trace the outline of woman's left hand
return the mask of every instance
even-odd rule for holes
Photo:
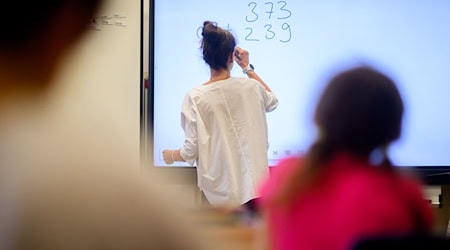
[[[162,153],[164,162],[169,165],[174,163],[173,154],[172,150],[163,150],[163,152]]]

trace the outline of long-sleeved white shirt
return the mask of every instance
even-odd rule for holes
[[[232,77],[228,79],[215,82],[211,84],[197,86],[186,95],[183,103],[181,117],[181,124],[185,132],[185,140],[180,152],[183,159],[192,165],[197,164],[198,186],[204,193],[209,202],[214,205],[235,205],[242,204],[256,197],[255,189],[259,183],[268,173],[268,133],[266,113],[274,110],[278,105],[278,100],[274,94],[265,90],[261,84],[253,79]]]

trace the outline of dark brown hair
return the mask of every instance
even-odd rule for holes
[[[5,1],[2,4],[2,13],[0,16],[0,21],[3,25],[2,30],[0,33],[0,47],[8,49],[19,49],[27,43],[32,42],[35,37],[41,35],[42,31],[46,26],[55,16],[61,8],[70,4],[74,5],[80,9],[80,16],[79,20],[83,21],[92,16],[103,1],[101,0],[48,0],[44,1],[28,1],[24,2],[20,1]]]
[[[400,94],[394,83],[390,78],[370,67],[362,66],[345,71],[333,77],[325,89],[318,103],[315,114],[315,121],[320,131],[318,138],[310,148],[301,167],[289,177],[284,188],[280,194],[281,200],[287,200],[305,186],[311,185],[319,176],[325,163],[338,151],[345,151],[358,157],[367,158],[377,148],[388,144],[400,136],[402,115],[404,107]],[[390,161],[386,156],[381,165],[388,169],[393,169]]]
[[[230,32],[219,27],[214,23],[210,21],[205,21],[203,24],[202,34],[203,38],[201,42],[201,47],[203,51],[203,58],[206,63],[213,69],[217,70],[222,69],[227,69],[228,65],[228,61],[235,48],[236,44],[235,38]]]

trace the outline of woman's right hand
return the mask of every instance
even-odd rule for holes
[[[243,69],[246,68],[249,64],[249,52],[239,47],[236,47],[234,53],[234,58],[235,62]]]

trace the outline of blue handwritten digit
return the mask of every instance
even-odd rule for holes
[[[272,25],[270,24],[266,24],[264,27],[266,28],[267,34],[265,35],[266,39],[270,40],[274,38],[276,34],[270,29],[272,29]]]
[[[248,34],[246,35],[245,40],[250,41],[259,41],[259,39],[253,38],[251,38],[252,32],[253,34],[253,29],[251,28],[247,28],[249,27],[245,28],[245,30],[248,30]]]
[[[247,17],[246,15],[246,21],[249,22],[253,22],[257,21],[259,17],[257,13],[256,14],[255,10],[257,6],[257,3],[255,2],[250,2],[248,5],[248,7],[251,7],[251,13],[252,13],[254,17],[251,20],[248,15]]]
[[[281,5],[280,10],[285,13],[285,16],[279,17],[276,19],[285,19],[289,18],[292,14],[293,13],[289,10],[285,8],[287,6],[287,2],[285,1],[279,1],[276,3]]]
[[[269,14],[268,19],[270,19],[272,15],[274,6],[275,5],[271,2],[265,2],[265,5],[270,5],[270,10],[265,12]]]
[[[280,40],[280,42],[286,43],[290,41],[292,37],[291,30],[291,28],[289,24],[287,23],[283,23],[282,28],[284,30],[288,32],[288,39],[286,40]]]

